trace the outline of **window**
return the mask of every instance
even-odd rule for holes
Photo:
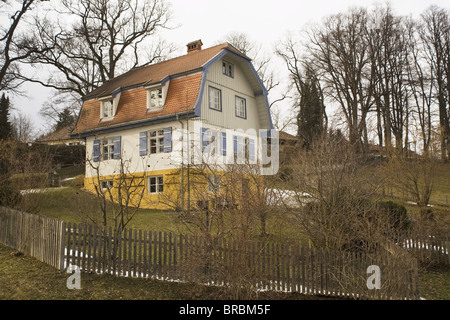
[[[256,160],[255,145],[255,141],[254,139],[246,138],[247,137],[234,136],[233,141],[234,139],[234,157],[236,161],[237,159],[237,163],[243,163],[243,161],[254,161]]]
[[[148,108],[149,110],[154,109],[161,109],[163,106],[163,91],[162,87],[159,88],[149,89],[149,95],[148,97],[149,101]]]
[[[209,192],[214,193],[220,193],[220,177],[216,175],[210,175],[208,176],[209,188]]]
[[[114,136],[116,137],[101,140],[97,139],[93,141],[93,161],[98,162],[102,160],[119,159],[121,158],[121,136]]]
[[[218,89],[213,87],[209,87],[209,108],[214,110],[221,111],[222,109],[221,95],[221,91]]]
[[[226,132],[220,132],[216,130],[208,128],[201,128],[202,153],[206,153],[212,156],[216,156],[216,152],[220,155],[226,156]]]
[[[162,130],[159,130],[149,131],[149,138],[150,154],[163,153],[164,151],[164,130],[160,129]]]
[[[102,119],[112,118],[114,116],[113,111],[114,110],[113,105],[113,99],[109,99],[111,100],[102,101],[101,105],[102,111],[101,116],[102,114]]]
[[[235,99],[235,115],[238,117],[246,119],[246,100],[243,98],[236,96]]]
[[[112,139],[106,139],[102,141],[102,158],[103,160],[107,160],[114,159],[114,140]]]
[[[104,190],[108,189],[112,189],[113,187],[113,181],[111,180],[103,180],[105,181],[101,181],[101,188]]]
[[[222,64],[222,70],[223,74],[228,76],[230,77],[234,77],[234,69],[232,64],[226,61],[223,61]]]
[[[172,127],[166,127],[166,128],[140,132],[139,135],[139,156],[145,156],[149,154],[166,153],[172,152]]]
[[[237,159],[243,160],[245,159],[246,151],[246,139],[243,137],[238,136],[234,136],[234,158]]]
[[[156,194],[163,193],[163,176],[152,176],[154,177],[149,177],[149,193],[152,194]]]

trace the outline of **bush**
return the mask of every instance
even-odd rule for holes
[[[378,207],[381,212],[387,214],[388,221],[393,228],[397,230],[405,230],[410,229],[411,223],[407,215],[407,211],[406,207],[400,204],[396,203],[392,201],[384,201],[378,203]]]

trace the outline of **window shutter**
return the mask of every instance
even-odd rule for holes
[[[93,145],[93,161],[95,162],[99,162],[100,160],[100,140],[94,140]]]
[[[221,152],[223,156],[226,156],[226,132],[221,132]]]
[[[166,127],[168,128],[164,128],[164,152],[172,152],[172,128],[170,127]]]
[[[139,152],[140,156],[144,156],[148,154],[148,132],[146,131],[142,132],[140,132],[139,137]]]
[[[208,146],[209,142],[206,135],[207,128],[201,128],[201,138],[202,152],[204,152],[206,147]]]
[[[253,139],[249,139],[249,160],[251,161],[255,161],[256,157],[255,156],[255,140]]]
[[[114,148],[114,159],[120,159],[121,157],[121,136],[117,136],[113,138]]]

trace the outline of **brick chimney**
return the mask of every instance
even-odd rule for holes
[[[188,54],[194,52],[199,51],[203,48],[202,47],[203,44],[201,40],[195,40],[197,41],[193,41],[187,44],[187,52]]]

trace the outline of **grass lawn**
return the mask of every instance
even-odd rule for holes
[[[428,300],[450,300],[450,267],[443,268],[430,268],[423,270],[419,270],[419,287],[420,293],[422,297]]]
[[[14,250],[0,244],[0,300],[199,300],[227,299],[226,293],[219,288],[208,287],[187,283],[178,283],[144,279],[117,277],[109,275],[81,274],[81,289],[69,290],[66,285],[69,274],[61,273],[54,268],[32,257],[23,255],[16,255]],[[268,299],[285,300],[300,300],[325,299],[293,293],[292,294],[263,292],[256,298],[264,300]]]

